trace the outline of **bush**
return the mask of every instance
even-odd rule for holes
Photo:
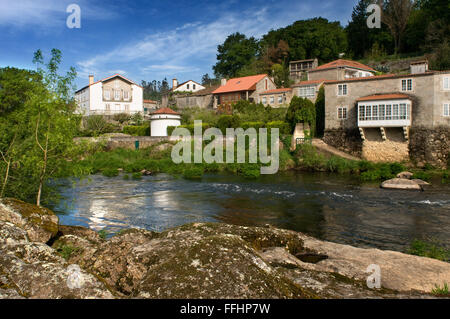
[[[187,168],[186,168],[183,173],[183,177],[187,179],[198,179],[202,178],[204,172],[203,167],[199,166],[195,166]]]
[[[425,241],[416,239],[411,243],[407,253],[410,254],[425,257],[437,259],[443,261],[447,261],[450,257],[450,251],[441,245],[437,240],[433,239],[430,241]]]
[[[241,127],[245,130],[247,130],[249,128],[255,128],[258,133],[259,128],[263,128],[264,127],[264,123],[262,122],[245,122],[241,124]]]
[[[140,172],[136,172],[132,174],[132,178],[136,180],[138,180],[142,178],[142,173]]]
[[[130,122],[137,126],[142,126],[144,122],[143,115],[142,117],[141,113],[136,113],[131,116]]]
[[[416,173],[415,171],[412,178],[415,179],[420,179],[425,181],[429,181],[431,178],[431,177],[430,173],[422,171],[417,171]]]
[[[126,126],[124,127],[122,132],[125,134],[136,136],[150,136],[150,126],[148,125],[144,125],[142,126]]]
[[[285,134],[291,134],[290,126],[288,123],[281,121],[271,121],[273,122],[268,122],[265,126],[268,130],[269,132],[271,128],[277,128],[279,129],[279,133],[280,135]]]
[[[221,115],[218,120],[217,123],[217,128],[219,128],[222,132],[222,134],[226,135],[226,129],[229,128],[236,128],[240,127],[240,117],[237,115]]]
[[[102,171],[102,174],[107,177],[113,177],[118,176],[119,172],[117,169],[113,168],[107,168]]]
[[[125,113],[118,113],[113,116],[113,120],[118,122],[122,124],[129,121],[131,118],[131,116],[129,114]]]
[[[286,122],[290,124],[292,132],[294,130],[297,123],[308,123],[310,127],[311,131],[311,136],[314,136],[315,130],[316,118],[316,114],[315,105],[309,100],[305,98],[302,98],[295,96],[292,99],[286,115]]]
[[[177,127],[180,128],[184,128],[188,129],[192,136],[194,133],[194,124],[189,124],[187,125],[181,125]],[[202,134],[207,129],[211,127],[210,124],[206,123],[202,123]],[[171,135],[174,129],[173,128],[172,130],[173,126],[169,127],[168,128],[168,134]],[[169,128],[171,128],[171,130],[169,133]]]
[[[243,164],[239,170],[239,173],[244,176],[244,177],[253,179],[254,178],[258,178],[260,175],[260,169],[258,165],[256,164]]]
[[[110,133],[120,132],[120,127],[111,123],[108,123],[102,115],[92,115],[87,118],[85,125],[85,131],[80,133],[82,134],[80,135],[87,136],[93,136],[95,137],[101,135],[101,134]]]

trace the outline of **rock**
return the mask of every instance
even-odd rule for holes
[[[412,181],[416,182],[418,185],[423,186],[428,186],[431,184],[420,179],[412,179]]]
[[[395,178],[383,182],[381,185],[382,188],[387,189],[412,190],[422,190],[422,187],[416,182],[412,180],[400,178]]]
[[[405,179],[411,179],[414,174],[410,172],[405,171],[403,172],[398,173],[396,177],[398,178]]]
[[[163,143],[161,144],[156,146],[151,150],[154,152],[160,152],[165,151],[171,149],[172,149],[173,145],[174,144],[168,143]]]
[[[16,199],[2,199],[0,202],[0,221],[10,222],[11,223],[26,231],[30,241],[45,243],[57,234],[58,230],[58,217],[50,210],[43,207],[39,207]]]
[[[147,170],[143,170],[142,169],[141,174],[145,176],[150,176],[154,174],[150,171],[148,170]]]

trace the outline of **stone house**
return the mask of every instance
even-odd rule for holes
[[[158,101],[150,100],[145,99],[144,101],[143,99],[144,114],[147,115],[151,113],[152,111],[157,109],[158,107]]]
[[[420,165],[427,162],[444,167],[449,160],[450,146],[450,71],[429,71],[404,75],[386,75],[330,81],[325,82],[325,142],[342,150],[372,161],[401,161],[411,159]],[[418,69],[423,70],[426,66]]]
[[[316,68],[308,71],[308,80],[342,80],[350,78],[367,77],[373,76],[376,71],[372,68],[368,66],[358,62],[349,60],[339,59],[323,65],[319,66]]]
[[[207,108],[212,108],[214,100],[212,92],[220,86],[216,85],[215,86],[211,86],[192,94],[184,94],[182,95],[178,94],[174,96],[175,102],[177,108],[188,108],[192,107]]]
[[[119,113],[135,114],[136,113],[143,113],[143,88],[139,85],[119,74],[116,74],[100,81],[94,82],[94,76],[90,75],[88,85],[75,92],[75,98],[78,108],[78,112],[87,116],[96,114],[105,115],[111,115]]]
[[[259,98],[259,103],[276,108],[283,107],[288,107],[292,98],[292,89],[290,88],[282,88],[278,89],[270,90],[260,93]]]
[[[290,62],[289,65],[290,76],[291,80],[296,81],[294,82],[301,80],[304,74],[305,74],[309,71],[318,67],[318,59],[316,58],[317,59],[312,59],[293,61]]]
[[[229,105],[240,100],[247,100],[251,102],[258,102],[260,94],[263,92],[276,89],[276,86],[272,79],[266,74],[262,74],[258,75],[237,78],[233,78],[228,80],[222,78],[221,86],[212,92],[214,97],[214,107],[221,105]]]

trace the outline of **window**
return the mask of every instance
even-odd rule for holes
[[[412,91],[413,83],[412,84],[412,79],[406,79],[401,81],[401,87],[402,91]]]
[[[380,120],[384,120],[385,118],[385,106],[386,105],[382,104],[380,106],[379,104],[378,111],[378,119]]]
[[[267,98],[265,97],[262,98],[262,103],[265,104],[267,104]]]
[[[196,88],[196,85],[194,83],[193,85],[193,90],[197,89]]]
[[[110,91],[109,90],[105,90],[104,94],[104,98],[107,100],[110,100],[111,96],[110,98]]]
[[[378,105],[373,105],[372,108],[372,120],[378,120]]]
[[[445,103],[444,105],[443,112],[443,116],[447,116],[446,117],[450,116],[450,103]]]
[[[367,105],[366,108],[365,120],[371,120],[371,105]]]
[[[283,102],[283,96],[282,95],[278,95],[278,104],[282,104]]]
[[[386,105],[386,120],[391,120],[392,118],[392,106],[390,105]]]
[[[338,85],[338,95],[341,96],[347,95],[347,84],[342,84]]]
[[[271,96],[270,99],[270,104],[274,104],[274,96]]]
[[[407,109],[406,104],[402,103],[401,105],[400,103],[400,119],[405,120],[403,119],[407,119]]]
[[[361,121],[365,120],[365,107],[364,105],[360,105],[359,108],[359,120]]]
[[[189,84],[188,84],[186,85],[187,89],[188,91],[190,86]]]
[[[342,120],[347,119],[347,107],[339,107],[338,110],[338,119]]]
[[[394,104],[393,106],[392,113],[393,113],[392,115],[392,119],[394,120],[398,120],[399,118],[399,108],[398,104]]]
[[[300,87],[299,90],[299,96],[302,97],[314,97],[315,95],[315,87],[313,86],[308,86],[306,87]]]
[[[450,90],[450,77],[444,77],[443,80],[443,89],[446,90]]]
[[[123,95],[124,93],[124,99],[127,100],[129,99],[129,92],[128,91],[124,91]]]
[[[114,92],[114,96],[115,100],[119,100],[120,98],[120,91],[119,90],[115,90]]]

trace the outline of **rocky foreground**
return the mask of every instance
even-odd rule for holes
[[[49,210],[12,199],[0,200],[0,298],[428,298],[434,286],[450,282],[450,264],[432,259],[407,255],[398,252],[356,248],[350,246],[321,241],[296,232],[271,228],[244,227],[222,224],[189,224],[159,233],[136,229],[123,231],[108,240],[102,239],[97,232],[84,228],[58,225],[58,218]],[[366,268],[374,263],[381,267],[381,289],[369,289],[366,284]]]

